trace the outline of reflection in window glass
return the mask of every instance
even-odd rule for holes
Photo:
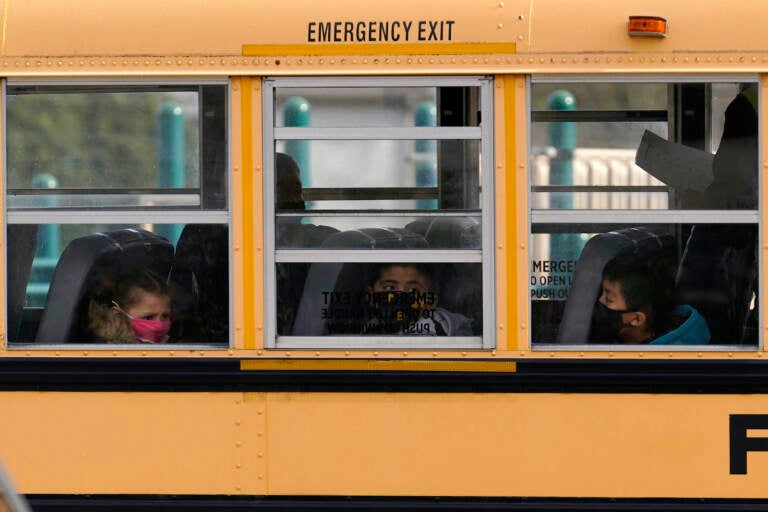
[[[169,225],[135,226],[98,225],[44,225],[10,224],[8,230],[9,297],[9,336],[12,342],[61,343],[65,342],[154,343],[215,341],[226,342],[228,335],[228,231],[226,225],[202,224],[184,226],[175,247],[163,234],[176,227]],[[148,320],[137,325],[133,318]]]
[[[356,88],[349,87],[327,88],[293,88],[276,91],[275,100],[280,109],[279,115],[276,119],[276,126],[299,126],[336,127],[352,126],[371,127],[434,126],[436,98],[436,91],[434,87],[417,87],[399,88],[372,87]]]
[[[7,88],[7,171],[10,208],[48,208],[127,207],[160,208],[168,206],[223,208],[226,200],[226,149],[225,138],[226,106],[224,86],[123,86],[105,87],[12,85]]]
[[[227,88],[225,84],[189,85],[104,84],[84,85],[39,85],[13,82],[7,86],[7,274],[8,339],[10,343],[64,344],[69,343],[163,344],[168,343],[227,343],[229,339],[229,229],[227,223]]]
[[[569,106],[560,112],[551,109],[541,115],[532,112],[535,135],[532,154],[533,213],[530,273],[533,343],[559,344],[754,345],[758,344],[758,225],[757,92],[755,83],[615,84],[581,84],[566,91],[573,84],[533,84],[534,104],[541,104],[543,96]],[[664,93],[665,102],[616,101],[646,89]],[[643,120],[652,117],[668,120],[647,130]],[[650,223],[638,217],[641,210],[658,210]],[[546,223],[536,221],[539,212],[549,212]],[[598,93],[607,95],[605,104],[600,102]],[[630,210],[620,214],[611,210]]]
[[[482,286],[480,265],[397,262],[361,264],[355,263],[327,263],[310,265],[304,264],[278,264],[278,279],[302,274],[308,276],[303,290],[294,290],[289,287],[278,287],[278,333],[303,336],[338,335],[435,336],[478,336],[482,334]]]
[[[482,213],[491,199],[480,192],[490,184],[491,173],[481,172],[484,130],[479,120],[492,119],[492,112],[483,112],[482,96],[490,97],[486,79],[446,79],[446,85],[426,87],[422,80],[414,79],[415,87],[403,85],[408,79],[393,80],[390,88],[384,79],[372,79],[353,87],[342,81],[306,80],[318,87],[297,87],[294,79],[283,89],[278,78],[271,82],[275,117],[264,129],[275,137],[264,149],[274,156],[274,267],[273,304],[268,307],[276,324],[268,341],[275,346],[331,345],[354,347],[389,346],[451,346],[474,347],[491,346],[483,327],[483,257]],[[298,122],[286,113],[304,100],[309,113]],[[375,285],[379,270],[394,276],[382,290]]]
[[[197,91],[117,92],[40,92],[28,93],[23,89],[10,87],[7,93],[9,187],[14,188],[43,188],[47,185],[34,178],[43,172],[54,175],[60,186],[70,188],[97,187],[152,187],[183,188],[199,186],[199,100]],[[168,156],[180,159],[172,164],[180,166],[180,180],[171,180],[160,175],[160,157],[163,129],[168,130],[167,137],[177,137],[169,142],[178,146],[170,149],[180,154]]]

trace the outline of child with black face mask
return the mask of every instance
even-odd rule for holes
[[[470,319],[460,314],[438,307],[438,296],[431,284],[429,272],[425,265],[412,263],[393,263],[379,265],[375,268],[373,282],[364,289],[368,305],[368,316],[364,328],[364,334],[388,334],[442,336],[471,336],[473,333]]]
[[[674,306],[671,280],[663,278],[662,274],[635,256],[618,256],[609,262],[603,270],[600,294],[593,312],[591,341],[606,343],[647,344],[659,345],[676,344],[707,344],[711,338],[706,321],[693,307],[686,305]]]

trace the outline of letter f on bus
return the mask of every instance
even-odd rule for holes
[[[768,437],[747,437],[747,431],[750,429],[764,429],[768,430],[768,415],[764,414],[731,414],[729,434],[730,438],[730,474],[747,474],[747,453],[751,451],[768,451]]]

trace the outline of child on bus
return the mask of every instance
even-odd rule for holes
[[[167,343],[171,322],[171,298],[165,281],[150,269],[140,269],[120,274],[116,280],[105,285],[89,302],[88,315],[88,328],[100,339],[109,343]]]
[[[711,338],[706,320],[691,306],[674,304],[672,283],[662,272],[633,255],[625,256],[620,255],[608,262],[603,271],[600,295],[594,309],[592,340],[603,342],[618,342],[630,344],[651,344],[656,345],[679,344],[707,344]]]
[[[379,265],[374,269],[373,280],[365,289],[369,314],[364,327],[364,334],[382,333],[389,334],[444,336],[469,336],[473,334],[471,320],[463,315],[451,312],[438,306],[438,296],[431,282],[430,274],[426,265],[413,263],[389,263]]]

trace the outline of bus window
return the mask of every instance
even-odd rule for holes
[[[492,190],[492,172],[483,169],[490,159],[481,156],[490,153],[492,118],[490,81],[478,78],[408,79],[273,79],[265,81],[265,167],[270,170],[265,188],[265,203],[272,220],[268,266],[275,269],[267,279],[269,325],[267,343],[269,347],[425,348],[438,347],[492,348],[491,334],[483,329],[492,313],[492,289],[488,286],[491,264],[490,237],[484,233],[485,217],[490,215],[492,197],[481,190]]]
[[[7,205],[8,344],[111,343],[229,343],[229,280],[227,172],[226,84],[125,84],[101,83],[69,85],[10,81],[6,88],[7,148]],[[134,305],[150,295],[160,297],[159,312],[141,311]]]
[[[696,345],[709,347],[758,344],[758,200],[757,83],[750,81],[715,81],[704,83],[555,83],[533,80],[532,93],[531,132],[532,252],[530,266],[530,290],[534,346],[595,344],[600,345]]]

